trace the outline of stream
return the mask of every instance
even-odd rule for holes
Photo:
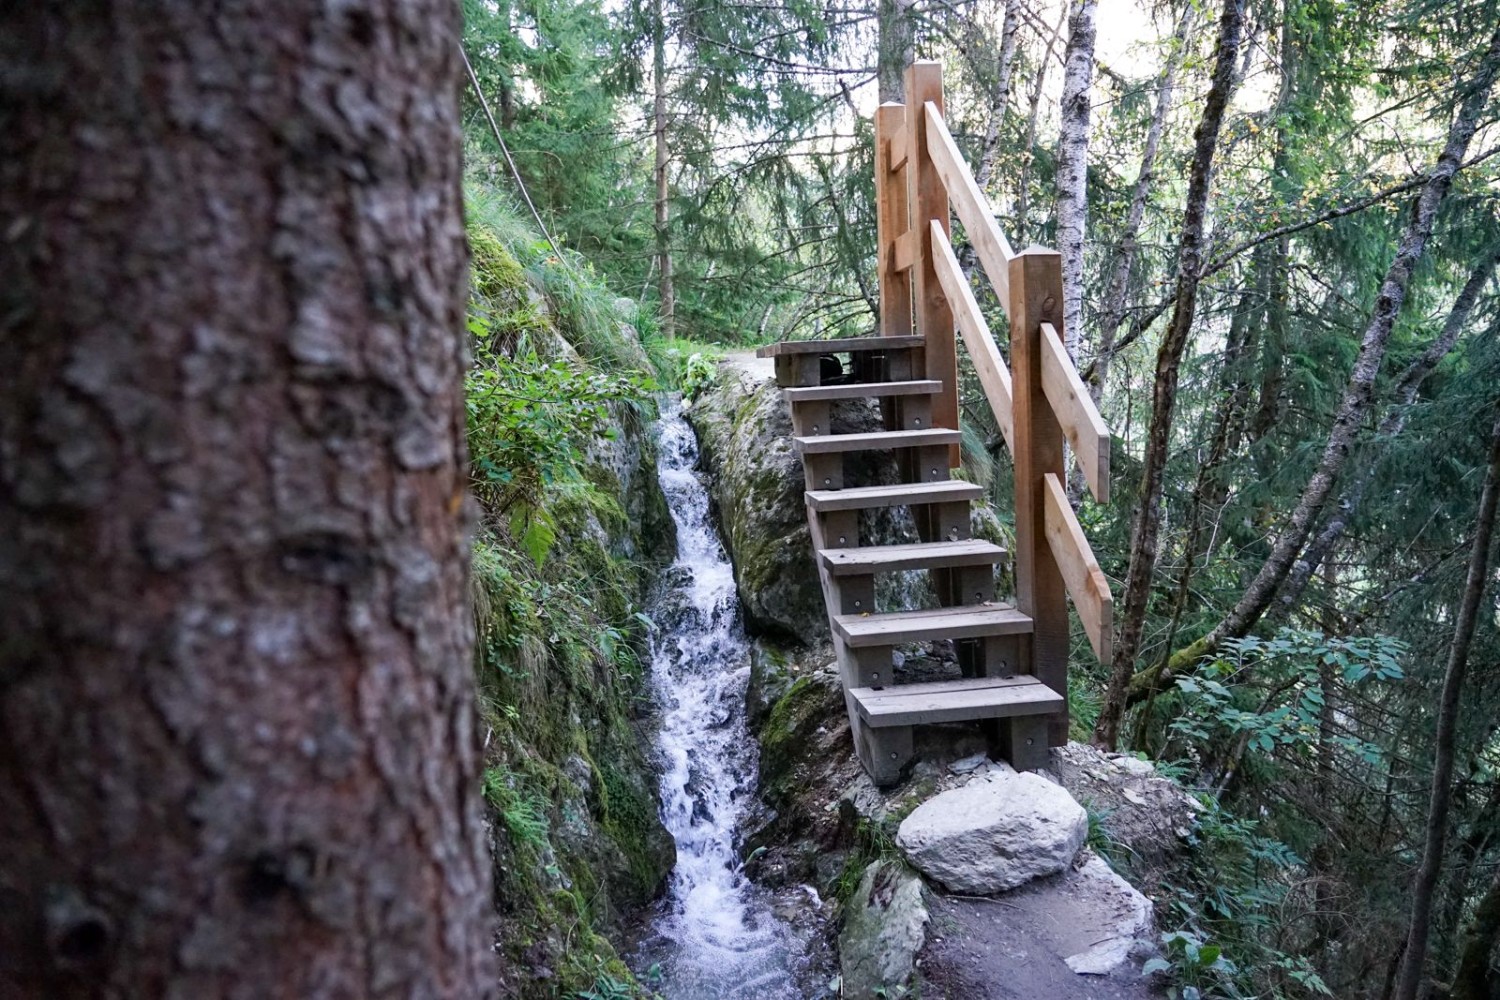
[[[663,822],[677,844],[677,861],[665,896],[654,913],[651,929],[633,962],[666,1000],[796,1000],[803,995],[795,978],[806,944],[797,932],[773,912],[771,896],[743,875],[736,847],[737,834],[755,791],[759,747],[745,724],[745,695],[750,669],[750,645],[743,629],[732,569],[711,518],[708,492],[697,470],[698,444],[678,401],[664,404],[659,427],[659,480],[676,525],[678,556],[664,575],[648,614],[656,624],[651,646],[651,681],[661,717],[657,738]]]

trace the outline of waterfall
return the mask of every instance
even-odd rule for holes
[[[750,646],[743,630],[732,569],[711,519],[708,492],[696,469],[699,448],[677,401],[666,405],[660,423],[659,479],[677,529],[678,556],[662,580],[652,604],[651,680],[661,717],[657,742],[661,771],[662,819],[677,846],[677,862],[648,939],[636,955],[639,969],[660,971],[656,988],[669,1000],[796,1000],[803,995],[796,983],[796,959],[807,943],[773,912],[770,897],[742,873],[734,841],[754,792],[759,749],[745,721],[745,694],[749,676]]]

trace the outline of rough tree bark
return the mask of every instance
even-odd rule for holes
[[[1069,356],[1076,359],[1082,328],[1084,260],[1084,249],[1087,209],[1087,170],[1097,5],[1096,0],[1074,0],[1069,25],[1069,36],[1065,53],[1056,177],[1057,191],[1057,238],[1062,270],[1064,339]]]
[[[877,0],[877,84],[880,103],[904,101],[904,76],[906,68],[914,59],[914,29],[911,10],[914,0]]]
[[[1487,472],[1475,521],[1475,532],[1464,593],[1458,610],[1439,705],[1433,769],[1423,855],[1411,892],[1412,903],[1404,958],[1394,1000],[1415,1000],[1422,979],[1427,953],[1433,901],[1442,866],[1452,794],[1452,779],[1459,712],[1467,670],[1469,650],[1480,614],[1479,608],[1489,584],[1489,557],[1500,492],[1500,417],[1493,426]]]
[[[1500,66],[1500,31],[1498,27],[1489,40],[1485,54],[1475,63],[1473,75],[1460,83],[1456,93],[1463,95],[1441,153],[1427,175],[1379,292],[1348,382],[1318,464],[1302,492],[1288,524],[1267,559],[1232,610],[1205,636],[1173,654],[1163,673],[1137,679],[1141,686],[1166,683],[1172,674],[1214,651],[1224,638],[1245,636],[1268,608],[1306,542],[1345,463],[1357,433],[1375,402],[1375,381],[1414,269],[1431,235],[1438,210],[1467,151]]]
[[[0,995],[62,997],[485,997],[493,994],[491,881],[483,838],[468,606],[463,396],[466,253],[461,209],[459,11],[453,0],[358,0],[333,6],[278,0],[119,0],[85,4],[7,4],[0,13],[0,401],[0,956]]]
[[[654,0],[653,11],[653,125],[654,131],[655,239],[658,274],[659,321],[662,335],[669,339],[675,335],[675,292],[673,280],[673,263],[670,245],[670,188],[669,181],[670,159],[668,140],[667,92],[665,54],[667,28],[664,0]]]
[[[1166,119],[1173,105],[1176,78],[1186,52],[1194,10],[1189,6],[1180,17],[1158,85],[1157,99],[1142,152],[1141,161],[1124,227],[1114,254],[1104,301],[1101,305],[1097,359],[1090,374],[1089,390],[1096,405],[1100,404],[1110,365],[1116,349],[1115,340],[1124,318],[1130,274],[1133,267],[1145,210],[1155,178],[1155,166]]]
[[[1463,937],[1458,963],[1449,994],[1449,1000],[1487,1000],[1492,994],[1492,958],[1500,941],[1500,871],[1496,876],[1475,909],[1473,918]]]
[[[1159,350],[1153,388],[1152,411],[1132,532],[1132,544],[1119,633],[1116,641],[1108,693],[1095,728],[1094,739],[1102,745],[1115,748],[1143,626],[1157,551],[1161,492],[1176,398],[1179,368],[1192,328],[1204,247],[1204,228],[1214,157],[1224,114],[1234,86],[1235,66],[1244,20],[1244,0],[1226,0],[1220,17],[1211,83],[1197,130],[1178,254],[1178,281],[1173,315]]]

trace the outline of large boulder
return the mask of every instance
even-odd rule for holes
[[[1013,889],[1036,878],[1064,871],[1071,865],[1088,836],[1087,812],[1061,787],[1036,774],[993,770],[965,785],[940,793],[917,807],[900,825],[896,842],[915,867],[953,893],[988,895]]]
[[[904,995],[914,972],[916,956],[924,944],[929,917],[921,880],[901,865],[875,861],[865,869],[859,887],[846,905],[843,929],[838,940],[842,980],[842,996],[854,1000],[872,1000],[877,997]]]

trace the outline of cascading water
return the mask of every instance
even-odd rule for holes
[[[744,877],[735,848],[736,835],[754,791],[759,748],[746,727],[744,702],[751,652],[741,621],[732,570],[711,520],[708,493],[696,470],[698,445],[677,401],[666,405],[660,422],[659,479],[676,525],[678,553],[654,599],[651,677],[660,712],[659,749],[664,824],[676,841],[677,863],[650,936],[639,951],[640,966],[660,969],[658,989],[670,1000],[795,1000],[803,995],[796,983],[797,956],[804,948],[793,928],[775,915],[768,895]]]

